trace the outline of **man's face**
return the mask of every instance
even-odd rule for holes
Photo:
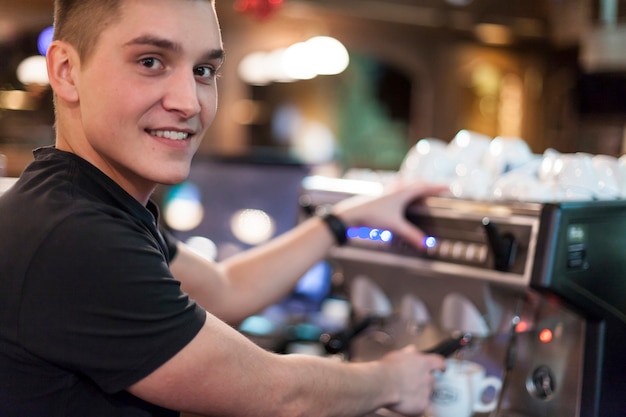
[[[182,181],[187,177],[191,160],[215,114],[217,105],[216,73],[222,62],[222,42],[217,20],[213,7],[209,2],[186,0],[124,0],[122,7],[122,19],[101,33],[93,53],[80,69],[78,87],[80,115],[85,136],[81,155],[97,166],[138,199],[144,199],[157,183],[172,184]]]

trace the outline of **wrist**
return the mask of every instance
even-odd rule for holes
[[[332,235],[335,241],[338,246],[342,246],[346,244],[348,239],[347,236],[347,227],[344,221],[338,216],[329,211],[324,212],[317,215],[321,219]]]
[[[378,390],[379,397],[376,401],[383,407],[391,409],[396,406],[401,402],[401,398],[400,387],[398,387],[398,375],[396,371],[386,363],[384,359],[370,362],[373,366],[374,364],[376,376],[374,380],[377,381]]]

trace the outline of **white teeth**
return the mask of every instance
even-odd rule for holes
[[[152,135],[165,138],[173,140],[182,140],[186,139],[189,135],[188,133],[183,132],[171,131],[153,130],[148,132]]]

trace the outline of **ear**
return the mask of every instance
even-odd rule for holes
[[[72,102],[77,102],[79,97],[76,78],[79,72],[80,66],[80,60],[77,52],[73,46],[66,42],[60,41],[54,41],[50,46],[46,55],[49,81],[52,88],[57,96],[65,101]]]

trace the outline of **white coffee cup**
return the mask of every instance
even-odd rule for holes
[[[590,200],[596,197],[598,189],[598,182],[596,173],[592,161],[592,155],[579,152],[577,153],[561,154],[555,159],[553,169],[557,186],[563,194],[561,200]]]
[[[523,166],[532,160],[534,156],[528,144],[522,138],[514,137],[499,136],[491,140],[488,150],[482,158],[482,166],[495,178]]]
[[[430,405],[425,416],[432,417],[470,417],[476,412],[483,413],[492,411],[496,407],[499,392],[502,387],[502,380],[496,376],[487,376],[484,367],[478,363],[466,360],[446,359],[446,370],[435,375],[436,379]],[[494,390],[494,395],[486,401],[484,393],[489,389]]]
[[[494,178],[486,170],[481,167],[474,166],[474,167],[460,163],[455,168],[457,175],[450,183],[449,188],[453,195],[458,198],[479,199],[483,199],[488,198],[491,194],[491,188]]]
[[[624,188],[624,184],[626,177],[626,168],[620,164],[619,159],[610,155],[599,154],[592,156],[592,164],[594,168],[598,182],[597,187],[597,195],[599,199],[615,199],[622,197]]]
[[[399,170],[399,174],[404,177],[421,179],[433,183],[446,183],[452,176],[454,172],[454,165],[453,160],[447,152],[447,143],[437,138],[423,138],[418,141],[409,151],[405,157]]]
[[[484,134],[466,129],[461,129],[449,143],[446,150],[456,163],[464,163],[472,166],[479,165],[481,160],[489,148],[492,138]]]

